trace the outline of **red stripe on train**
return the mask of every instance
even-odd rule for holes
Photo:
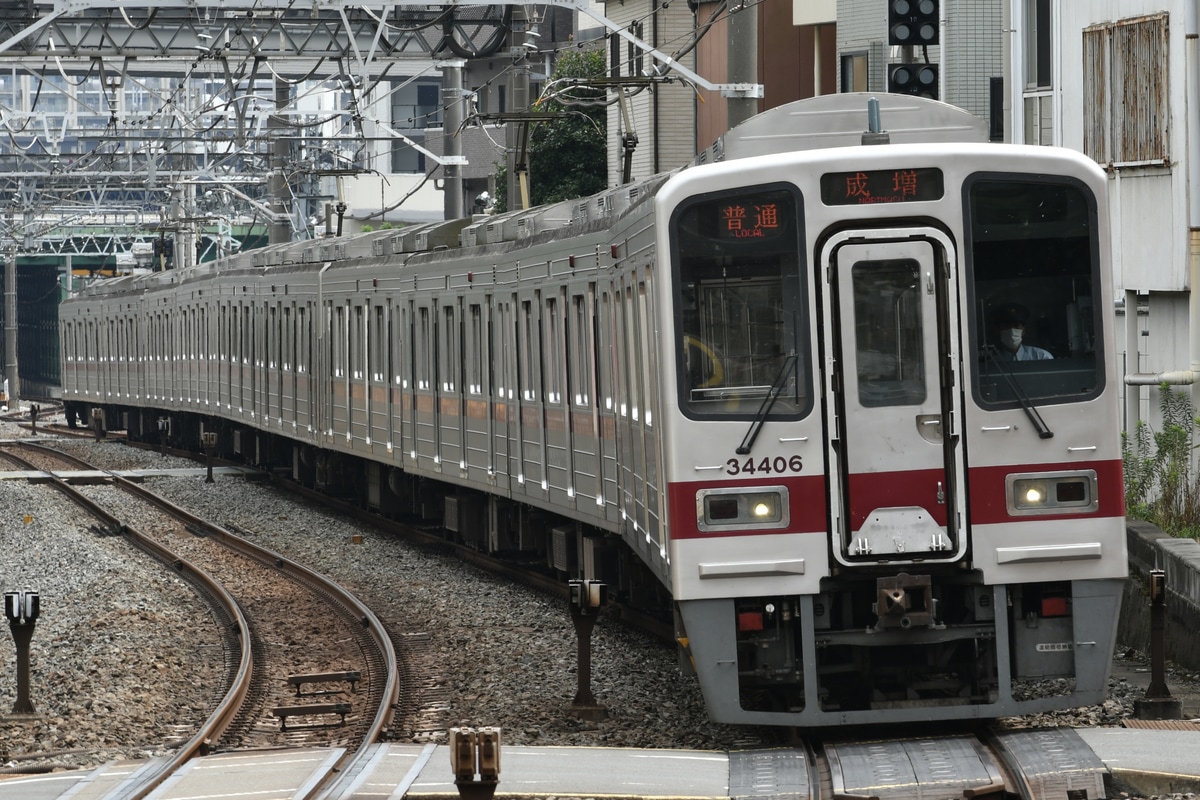
[[[1009,465],[968,469],[968,519],[972,525],[1051,520],[1118,517],[1124,515],[1124,500],[1122,466],[1119,460],[1107,461]],[[678,539],[794,533],[825,533],[827,526],[827,486],[823,474],[758,482],[706,481],[672,483],[667,487],[672,537]],[[701,532],[698,527],[697,492],[706,489],[754,488],[779,485],[788,486],[791,523],[786,529],[766,529]],[[1012,516],[1008,514],[1005,484],[1008,475],[1081,471],[1094,470],[1097,476],[1098,508],[1096,512]],[[946,507],[936,503],[936,471],[878,473],[855,476],[853,487],[869,498],[855,504],[854,529],[858,529],[869,511],[879,507],[920,505],[940,510],[936,517],[940,524],[945,524]],[[933,478],[933,501],[927,504],[924,495],[931,474]]]
[[[976,525],[1018,521],[1054,520],[1123,516],[1125,508],[1122,465],[1120,460],[1017,465],[972,468],[968,470],[968,499],[970,522]],[[1059,472],[1081,472],[1087,470],[1095,470],[1097,482],[1098,510],[1090,513],[1010,516],[1007,511],[1005,480],[1011,474],[1033,474]]]

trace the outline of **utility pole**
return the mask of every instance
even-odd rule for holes
[[[275,113],[269,116],[267,122],[268,133],[273,137],[271,144],[270,175],[270,206],[275,215],[270,223],[269,244],[287,243],[291,241],[291,231],[288,217],[287,184],[284,173],[289,153],[289,142],[284,134],[287,126],[286,110],[291,101],[289,84],[278,76],[275,80]]]
[[[5,350],[6,378],[9,386],[8,397],[9,408],[19,407],[19,380],[17,350],[18,339],[17,298],[17,272],[16,261],[17,253],[14,222],[14,210],[10,205],[5,214],[4,240],[5,310]]]
[[[526,121],[508,123],[506,134],[506,144],[509,155],[508,164],[508,210],[526,209],[530,207],[528,148],[530,123]],[[513,7],[509,52],[514,62],[510,83],[510,94],[511,108],[506,111],[519,114],[529,109],[529,72],[528,57],[529,53],[527,32],[528,22],[524,7],[519,5]]]
[[[728,16],[728,82],[735,84],[757,84],[758,4],[744,2],[731,7]],[[758,98],[749,93],[727,97],[727,128],[732,129],[758,113]]]
[[[462,123],[464,115],[462,81],[462,70],[466,63],[465,60],[449,60],[442,63],[441,68],[443,72],[443,153],[447,158],[461,156],[461,140],[458,135],[458,130]],[[444,178],[444,215],[447,220],[458,219],[464,216],[463,182],[460,165],[448,163],[443,166]]]

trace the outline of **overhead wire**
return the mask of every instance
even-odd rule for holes
[[[150,130],[157,122],[161,122],[159,140],[171,130],[191,130],[191,135],[204,136],[217,129],[225,118],[220,114],[232,107],[236,112],[241,102],[242,119],[251,99],[267,100],[251,93],[238,96],[234,93],[247,73],[247,66],[256,63],[251,52],[257,48],[257,40],[249,28],[241,31],[243,39],[249,46],[243,57],[233,70],[226,69],[224,87],[229,93],[225,99],[207,98],[199,109],[188,109],[180,102],[189,82],[196,78],[206,61],[213,62],[219,57],[215,54],[202,54],[191,63],[183,76],[170,92],[162,97],[159,107],[134,120],[127,119],[121,124],[111,124],[105,128],[113,133],[123,126],[133,125]],[[574,109],[606,106],[617,102],[617,98],[601,100],[580,95],[588,88],[586,83],[578,82],[569,85],[560,81],[547,81],[535,105],[553,100]],[[437,15],[412,26],[399,25],[386,14],[378,14],[370,9],[364,8],[359,10],[389,32],[413,32],[429,28],[445,21],[453,11],[453,7],[448,7]],[[322,126],[343,119],[342,131],[355,128],[353,109],[347,108],[340,111],[334,111],[321,118],[295,121],[289,119],[279,120],[283,125],[292,129],[305,129]],[[697,27],[672,58],[677,58],[691,51],[722,14],[728,13],[728,2],[722,2],[703,25]],[[311,78],[318,72],[325,58],[324,57],[301,79],[288,79],[280,75],[267,59],[263,63],[274,78],[294,87]],[[30,122],[24,120],[19,129],[14,129],[11,119],[4,119],[3,123],[9,139],[17,149],[25,151],[37,147],[33,142],[25,149],[19,145],[14,130],[18,133],[27,129]],[[106,156],[113,158],[122,156],[119,143],[113,143],[114,152],[96,153],[73,166],[72,171],[76,171],[89,163],[94,164]],[[144,21],[134,22],[125,10],[120,10],[125,23],[134,29],[140,30],[152,25],[158,10],[152,10],[149,18]],[[440,108],[431,112],[413,115],[409,120],[412,125],[419,127],[441,112]],[[235,151],[221,155],[221,166],[251,155]],[[483,88],[505,78],[514,67],[510,65],[484,83]],[[360,102],[360,87],[352,85],[343,87],[350,96],[352,104]],[[386,70],[362,91],[365,95],[380,85],[386,76]],[[244,142],[264,141],[265,137],[251,134],[243,137]],[[500,150],[501,145],[493,139],[486,126],[479,123],[488,139]],[[94,71],[90,70],[75,86],[83,85]],[[277,19],[268,22],[266,34],[278,24]],[[661,7],[657,7],[642,19],[662,11]],[[644,85],[631,90],[633,94],[646,90]],[[39,81],[36,97],[40,96],[43,83]],[[201,120],[208,114],[217,115],[212,120]],[[434,172],[436,168],[421,181],[422,186]],[[360,128],[358,141],[365,143]],[[171,158],[171,153],[165,153],[158,158]],[[176,168],[169,168],[163,172],[173,172]],[[372,121],[369,117],[359,116],[366,121]],[[597,91],[603,87],[589,87]],[[587,116],[578,111],[572,111],[577,114]]]

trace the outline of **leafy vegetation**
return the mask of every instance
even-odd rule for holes
[[[1173,536],[1200,538],[1200,480],[1192,460],[1196,427],[1200,422],[1196,419],[1190,398],[1186,393],[1174,391],[1165,384],[1160,387],[1161,430],[1155,433],[1146,422],[1139,422],[1131,440],[1127,434],[1124,438],[1122,450],[1125,481],[1126,515],[1149,521]]]
[[[547,89],[535,105],[535,110],[562,114],[559,118],[538,124],[530,136],[528,159],[530,174],[530,202],[535,206],[594,194],[607,188],[607,159],[605,90],[588,87],[578,82],[605,76],[604,49],[566,50],[559,54]],[[499,214],[509,209],[507,169],[498,164],[496,210]]]

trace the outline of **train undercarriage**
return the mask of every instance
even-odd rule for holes
[[[777,724],[786,717],[797,727],[1005,716],[1102,701],[1112,646],[1111,621],[1120,610],[1120,581],[1067,581],[986,586],[976,571],[921,574],[895,573],[873,577],[836,577],[825,580],[820,595],[682,602],[683,626],[708,633],[693,649],[693,658],[705,660],[715,668],[700,670],[705,696],[723,718],[754,724]]]
[[[213,458],[247,465],[391,519],[414,521],[425,527],[440,527],[451,540],[471,548],[540,569],[564,580],[592,580],[607,584],[611,595],[668,624],[671,620],[669,593],[637,557],[622,546],[619,535],[575,522],[553,512],[466,487],[404,472],[382,463],[302,443],[288,437],[204,415],[173,413],[167,417],[157,410],[115,406],[95,406],[68,401],[65,410],[68,425],[101,431],[124,430],[132,441],[199,453],[202,432],[217,432]]]

